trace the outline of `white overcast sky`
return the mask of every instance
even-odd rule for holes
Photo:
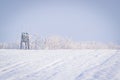
[[[23,32],[27,32],[32,35],[33,34],[37,34],[44,37],[54,35],[52,36],[57,35],[70,38],[77,41],[92,41],[105,42],[109,42],[120,43],[120,1],[118,0],[0,0],[0,42],[11,42],[17,40],[20,36],[22,31]]]

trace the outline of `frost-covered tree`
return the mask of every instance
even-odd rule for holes
[[[52,36],[44,38],[40,37],[42,36],[36,35],[31,35],[29,36],[30,40],[30,49],[39,49],[37,50],[43,49],[41,50],[46,49],[120,49],[120,45],[118,45],[111,43],[106,44],[93,41],[85,42],[87,41],[81,42],[77,42],[70,39],[57,36]],[[0,49],[19,49],[20,45],[20,41],[17,41],[13,43],[0,43]]]

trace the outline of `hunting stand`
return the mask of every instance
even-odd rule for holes
[[[24,31],[21,35],[21,36],[20,49],[29,49],[30,48],[29,41],[29,34],[28,33],[24,33]]]

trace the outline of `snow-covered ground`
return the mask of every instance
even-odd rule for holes
[[[1,49],[0,52],[0,80],[120,80],[120,50],[79,50],[9,50]]]

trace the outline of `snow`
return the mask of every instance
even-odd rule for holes
[[[78,50],[13,50],[1,49],[0,52],[0,80],[120,80],[120,50],[112,50],[106,49],[92,50],[88,49]]]

